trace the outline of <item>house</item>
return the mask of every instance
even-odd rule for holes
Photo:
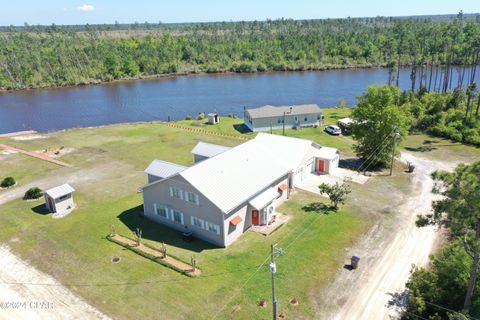
[[[307,104],[305,105],[283,106],[273,106],[269,105],[254,109],[244,109],[244,123],[252,132],[263,131],[269,131],[273,129],[282,129],[285,121],[285,128],[296,128],[317,126],[321,125],[323,119],[322,112],[318,105],[314,104]]]
[[[300,139],[260,133],[257,137],[237,146],[213,155],[172,175],[171,164],[166,162],[157,162],[165,168],[158,168],[160,172],[169,174],[142,187],[144,206],[144,217],[181,231],[191,231],[194,236],[224,248],[231,244],[253,225],[265,225],[270,223],[276,215],[276,208],[290,196],[290,192],[313,172],[326,173],[333,172],[338,165],[339,154],[336,149],[323,147],[309,140]]]
[[[75,190],[69,184],[65,184],[60,186],[44,191],[45,204],[47,209],[51,212],[58,216],[62,216],[72,211],[75,207],[72,194]]]
[[[213,125],[218,123],[220,122],[220,118],[218,114],[216,113],[209,113],[208,116],[208,124],[209,124]]]
[[[194,156],[194,162],[197,163],[217,155],[226,151],[230,149],[229,147],[213,144],[203,142],[199,142],[191,151]]]

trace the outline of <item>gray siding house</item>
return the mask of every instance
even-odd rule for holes
[[[318,161],[323,161],[322,169],[324,174],[333,171],[338,164],[338,153],[336,149],[322,147],[309,140],[299,139],[261,133],[257,137],[238,146],[226,150],[177,172],[171,170],[173,164],[166,162],[157,162],[165,167],[157,171],[163,175],[157,179],[149,179],[149,183],[142,188],[145,217],[183,232],[191,231],[195,237],[225,248],[232,243],[253,225],[265,225],[275,219],[276,208],[289,197],[290,191],[306,177],[305,173],[319,170]]]
[[[285,128],[296,128],[318,126],[322,124],[323,119],[322,112],[318,105],[314,104],[309,104],[307,105],[281,106],[273,106],[269,105],[254,109],[244,109],[244,123],[252,132],[263,131],[269,131],[272,129],[279,129],[283,128],[283,122],[285,122]]]

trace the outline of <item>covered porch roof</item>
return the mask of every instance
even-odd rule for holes
[[[256,209],[260,210],[262,209],[271,202],[279,196],[279,194],[278,189],[271,187],[273,188],[269,188],[251,200],[249,202],[250,205]]]

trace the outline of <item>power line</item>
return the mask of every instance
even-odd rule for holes
[[[139,285],[146,284],[164,283],[171,282],[180,282],[190,280],[198,280],[200,279],[221,276],[234,273],[238,273],[257,268],[257,266],[254,266],[241,269],[227,271],[209,275],[203,275],[198,277],[192,278],[187,277],[177,278],[172,278],[163,280],[143,281],[124,282],[112,283],[48,283],[21,282],[0,281],[0,285],[17,285],[40,286],[48,286],[52,287],[56,286],[71,287],[92,287],[96,286],[100,287],[117,286]]]
[[[436,307],[447,311],[453,312],[458,314],[459,312],[445,307],[440,305],[436,304],[426,301],[424,301],[425,303]],[[475,320],[479,320],[478,318],[472,317],[473,316],[462,314],[469,319]]]
[[[263,262],[258,268],[242,285],[237,291],[237,292],[233,294],[223,306],[215,315],[212,319],[216,319],[222,311],[226,310],[225,309],[228,305],[241,291],[248,283],[269,260],[271,258],[270,253]],[[302,235],[319,219],[320,215],[318,213],[313,222],[312,222],[307,226],[306,226],[302,232],[295,237],[293,241],[289,243],[285,250],[296,242],[300,237]],[[285,239],[286,237],[285,235],[281,240]]]

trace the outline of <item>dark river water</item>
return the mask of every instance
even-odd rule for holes
[[[195,116],[200,112],[216,112],[222,115],[233,113],[238,116],[242,115],[243,107],[257,107],[268,104],[283,105],[315,103],[322,107],[330,107],[336,105],[340,97],[345,98],[349,106],[353,106],[356,100],[356,96],[364,92],[370,84],[386,84],[389,72],[384,69],[355,69],[312,72],[300,72],[249,74],[205,75],[186,76],[149,80],[143,80],[77,87],[23,91],[0,93],[0,133],[32,129],[42,132],[77,127],[93,126],[125,122],[177,119],[182,119],[189,115]],[[410,70],[404,69],[400,75],[400,87],[407,90],[410,86]],[[458,80],[455,72],[453,84]]]

